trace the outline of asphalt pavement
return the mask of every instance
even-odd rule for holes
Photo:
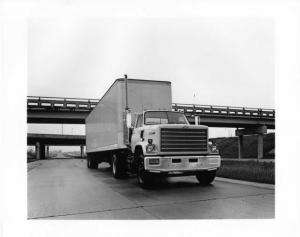
[[[140,188],[137,183],[135,175],[121,180],[113,178],[111,170],[107,164],[101,164],[97,170],[86,169],[86,161],[82,159],[49,159],[28,163],[28,219],[233,219],[274,218],[275,212],[274,189],[265,187],[256,187],[251,185],[229,182],[225,180],[215,180],[212,185],[204,187],[199,185],[194,176],[166,178],[161,181],[157,188],[146,190]]]

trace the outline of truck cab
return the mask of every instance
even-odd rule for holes
[[[208,142],[208,127],[201,125],[190,125],[184,114],[179,112],[163,110],[148,110],[136,115],[136,119],[134,124],[131,128],[130,146],[132,154],[134,154],[133,164],[135,164],[139,184],[143,186],[149,185],[153,179],[154,175],[178,176],[179,175],[195,175],[201,184],[206,184],[210,183],[214,180],[217,170],[220,166],[220,157],[217,151],[212,149]]]

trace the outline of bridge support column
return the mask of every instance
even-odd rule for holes
[[[36,142],[35,147],[35,149],[36,159],[40,159],[40,142]]]
[[[85,157],[84,156],[84,146],[82,145],[80,146],[80,150],[81,158]]]
[[[40,159],[45,159],[45,145],[41,143],[40,146]]]
[[[257,137],[257,159],[262,159],[263,157],[263,134],[258,134]]]
[[[49,155],[49,146],[47,144],[46,149],[46,158],[50,158]]]
[[[35,145],[36,153],[36,159],[45,159],[45,145],[39,142],[36,142],[36,147]]]
[[[243,158],[243,147],[244,149],[243,144],[243,135],[239,135],[241,136],[238,136],[238,158],[241,159]]]
[[[267,134],[267,126],[263,125],[255,127],[243,129],[239,130],[238,128],[236,131],[236,136],[240,137],[239,138],[239,158],[241,157],[240,153],[242,153],[243,141],[241,140],[243,140],[242,136],[244,135],[248,135],[257,134],[257,159],[259,159],[263,158],[263,136],[266,132]]]

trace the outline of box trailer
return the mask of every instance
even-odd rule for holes
[[[190,125],[184,114],[179,112],[172,111],[172,101],[171,82],[167,81],[161,81],[130,79],[124,78],[116,79],[86,119],[86,137],[87,159],[87,167],[93,169],[97,168],[99,163],[103,162],[107,162],[111,164],[114,177],[119,178],[125,177],[128,172],[137,173],[138,181],[142,187],[148,187],[154,183],[155,178],[166,175],[195,175],[200,183],[211,183],[215,177],[216,171],[220,166],[220,156],[211,150],[208,143],[208,127],[201,125]]]
[[[128,142],[128,129],[126,126],[126,114],[125,109],[126,105],[125,84],[125,79],[117,79],[100,100],[99,102],[92,111],[86,118],[86,145],[87,153],[127,148]],[[128,92],[128,101],[132,114],[134,115],[145,110],[149,110],[153,109],[158,110],[172,110],[171,89],[171,83],[167,81],[156,81],[129,79],[127,84]]]

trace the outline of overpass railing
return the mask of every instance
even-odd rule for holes
[[[213,116],[231,116],[264,118],[265,119],[275,119],[275,109],[250,108],[244,107],[222,106],[201,105],[193,104],[187,104],[173,103],[172,106],[173,111],[179,111],[184,113],[188,116],[202,115]],[[27,110],[51,110],[58,111],[56,110],[81,112],[82,111],[87,112],[92,110],[97,104],[99,100],[97,99],[90,99],[70,98],[50,97],[28,96],[27,99]]]
[[[181,104],[173,103],[172,107],[174,111],[179,111],[184,113],[188,116],[196,115],[198,114],[203,116],[204,115],[211,116],[209,115],[220,116],[241,116],[245,117],[245,116],[249,117],[266,118],[274,119],[275,117],[275,110],[273,109],[251,108],[243,107],[221,106],[202,105],[186,104]]]
[[[41,110],[64,110],[75,111],[73,110],[80,111],[90,111],[95,107],[99,100],[95,99],[90,99],[70,98],[50,97],[46,97],[28,96],[27,99],[27,109],[30,110],[36,110],[34,109]]]

